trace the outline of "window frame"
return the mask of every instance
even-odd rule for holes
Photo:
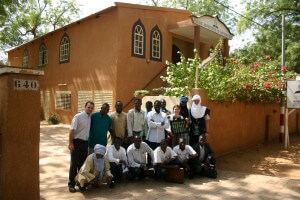
[[[150,40],[150,59],[156,61],[160,61],[161,63],[162,59],[162,35],[160,30],[158,26],[157,25],[151,30],[150,37],[151,35]],[[159,58],[155,57],[153,57],[153,36],[156,31],[159,35],[160,39],[159,41],[160,41],[159,47],[160,49],[159,54]]]
[[[60,64],[67,63],[70,61],[70,39],[67,33],[64,33],[64,34],[61,39],[59,45],[59,62]],[[61,60],[61,49],[62,43],[65,38],[68,40],[68,52],[67,59],[63,60]]]
[[[41,43],[40,48],[39,46],[38,59],[38,66],[41,67],[45,67],[48,63],[48,53],[45,43]],[[41,49],[44,47],[43,51],[44,55],[42,55],[42,63],[40,63],[41,59],[40,61],[41,57],[40,56],[41,52]]]
[[[27,68],[29,68],[29,53],[27,49],[25,49],[23,53],[22,66],[22,67]],[[25,54],[26,52],[27,60],[27,64],[25,67],[24,62]]]
[[[139,19],[133,24],[132,29],[132,37],[131,54],[133,57],[144,58],[145,58],[146,42],[146,32],[145,28],[140,19]],[[135,31],[137,26],[140,26],[142,28],[143,32],[143,36],[142,43],[143,45],[142,49],[143,53],[141,54],[139,54],[135,53]]]
[[[55,94],[55,110],[59,110],[70,111],[72,110],[72,95],[71,91],[56,91]],[[68,107],[66,106],[68,102],[65,101],[68,99],[70,100],[70,106]],[[59,102],[57,101],[58,97],[59,95],[60,100]],[[66,96],[70,96],[69,98],[65,98],[67,97]],[[64,97],[62,98],[63,95],[66,97]],[[63,101],[61,100],[62,99],[63,99]],[[58,104],[59,103],[61,104]]]

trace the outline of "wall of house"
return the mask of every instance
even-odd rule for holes
[[[165,69],[157,76],[160,71],[165,68],[165,64],[166,60],[171,61],[172,55],[172,35],[168,30],[169,25],[186,19],[189,17],[190,13],[186,11],[171,9],[166,9],[151,7],[154,9],[149,9],[149,7],[140,6],[132,7],[120,6],[118,9],[118,24],[120,36],[119,38],[118,57],[118,66],[117,95],[117,99],[122,100],[126,104],[132,99],[134,91],[137,90],[142,89],[156,76],[156,78],[145,89],[150,89],[162,86],[163,82],[160,78],[161,75],[165,75]],[[139,18],[144,25],[146,32],[146,45],[145,58],[140,58],[131,56],[132,27]],[[157,24],[162,34],[162,62],[150,60],[150,35],[151,31]],[[125,110],[132,108],[133,102],[125,108]]]
[[[116,70],[117,60],[116,54],[117,50],[117,34],[118,30],[116,24],[117,18],[116,9],[112,9],[102,13],[97,18],[93,16],[80,22],[60,30],[25,45],[13,51],[9,52],[9,60],[11,65],[18,66],[22,66],[23,51],[27,47],[29,54],[29,64],[30,68],[38,68],[38,52],[40,44],[44,42],[48,51],[48,64],[44,67],[45,75],[41,80],[41,88],[43,99],[46,100],[45,91],[50,92],[50,107],[49,114],[58,114],[63,123],[70,123],[71,119],[78,111],[78,91],[90,91],[95,96],[95,91],[113,91],[113,100],[116,93],[117,68]],[[70,39],[70,59],[68,63],[59,64],[59,45],[62,37],[66,32]],[[55,99],[57,91],[71,91],[71,110],[55,109]],[[96,109],[99,110],[101,105],[97,105]],[[18,59],[13,58],[18,57]]]
[[[44,67],[45,75],[41,80],[41,95],[44,117],[47,118],[48,114],[58,114],[63,123],[69,123],[74,115],[79,111],[78,102],[78,92],[91,92],[91,94],[87,94],[85,100],[96,100],[96,91],[108,91],[113,93],[111,102],[112,106],[110,110],[114,110],[114,102],[118,100],[124,101],[124,105],[130,104],[125,109],[127,112],[133,105],[133,94],[135,90],[146,89],[151,89],[160,87],[164,84],[160,77],[166,74],[166,60],[171,61],[172,55],[173,34],[168,31],[170,26],[189,18],[192,13],[183,10],[153,7],[128,4],[122,4],[116,3],[117,6],[102,12],[96,18],[96,15],[83,19],[78,22],[65,27],[19,47],[9,52],[8,60],[12,66],[22,66],[24,49],[27,49],[29,53],[29,68],[38,69],[38,53],[40,44],[45,43],[48,53],[48,64]],[[132,27],[139,18],[141,20],[146,30],[146,38],[145,59],[131,56],[132,32]],[[162,61],[154,61],[150,59],[150,35],[152,28],[158,26],[162,34]],[[70,62],[61,64],[59,62],[59,45],[62,37],[66,32],[70,39]],[[71,110],[56,109],[55,105],[57,91],[66,91],[71,92]],[[200,54],[202,58],[208,57],[208,50],[211,46],[211,44],[200,43]],[[189,57],[192,57],[193,44],[188,44],[187,53]],[[98,111],[101,105],[98,102],[95,110]],[[45,105],[49,102],[49,107]]]

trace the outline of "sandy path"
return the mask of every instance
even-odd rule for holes
[[[278,199],[300,199],[300,179],[294,178],[293,179],[284,177],[285,173],[280,173],[280,167],[271,170],[260,170],[264,173],[260,173],[259,166],[266,166],[262,160],[256,160],[251,157],[252,154],[256,155],[256,149],[252,150],[242,151],[219,158],[219,175],[218,179],[214,180],[206,178],[196,178],[192,180],[186,179],[185,184],[173,184],[160,181],[149,180],[130,182],[124,182],[116,185],[115,189],[109,189],[104,185],[97,189],[93,189],[84,193],[78,192],[73,194],[68,192],[67,184],[68,180],[69,154],[67,147],[68,129],[68,125],[58,125],[52,126],[41,124],[41,131],[40,158],[40,179],[41,199],[53,199],[57,200],[66,199],[70,199],[74,200],[81,199],[160,199],[181,199],[185,198],[196,199]],[[296,166],[291,168],[299,170],[299,160],[294,158],[299,158],[299,141],[295,146],[295,151],[291,157],[284,157],[285,160],[293,160]],[[275,154],[269,154],[264,150],[263,146],[259,146],[259,151],[263,151],[270,156],[270,160],[267,156],[267,161],[274,164],[270,166],[275,166],[273,158]],[[246,162],[248,159],[255,167],[248,168],[240,164]],[[256,173],[271,175],[276,175],[280,174],[280,177],[260,175]],[[229,162],[234,162],[236,166],[231,168]],[[274,161],[283,161],[277,157]],[[286,174],[295,174],[290,171]],[[244,173],[240,171],[249,172],[251,173]],[[279,155],[285,155],[284,153]]]

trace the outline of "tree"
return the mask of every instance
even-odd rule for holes
[[[48,32],[53,28],[52,31],[66,24],[71,22],[72,17],[76,17],[79,13],[79,9],[76,3],[70,0],[65,0],[59,1],[58,5],[54,5],[51,0],[29,0],[25,1],[20,1],[18,5],[17,4],[13,10],[7,10],[5,22],[3,24],[2,28],[0,35],[0,40],[2,44],[0,47],[2,50],[17,46],[31,39],[39,37],[39,36]]]
[[[286,63],[289,69],[300,73],[300,59],[299,61],[300,53],[300,1],[296,0],[284,0],[286,1],[278,0],[245,0],[246,10],[243,14],[247,18],[241,17],[238,23],[237,29],[239,33],[241,33],[249,29],[255,30],[254,33],[255,41],[236,51],[233,56],[240,58],[242,57],[245,64],[253,62],[259,58],[266,55],[270,55],[274,58],[278,65],[280,65],[281,55],[281,17],[284,13],[286,17],[285,23],[286,33],[285,35],[286,39]],[[251,19],[257,23],[254,23],[248,19]]]
[[[277,63],[268,56],[260,58],[255,62],[248,65],[243,64],[240,60],[228,59],[225,66],[223,66],[223,60],[220,47],[222,46],[221,41],[216,47],[213,53],[219,55],[219,57],[206,67],[200,71],[199,76],[198,88],[206,89],[207,91],[209,99],[220,101],[244,101],[253,102],[274,103],[279,102],[281,97],[285,95],[286,87],[286,80],[295,78],[296,74],[294,72],[288,71],[286,67],[282,69]],[[181,61],[175,64],[167,62],[167,74],[165,77],[161,77],[168,85],[168,87],[161,88],[164,90],[164,95],[171,96],[176,96],[187,95],[190,90],[194,87],[195,81],[196,69],[201,61],[198,57],[186,59],[181,53]],[[284,70],[284,74],[280,73]]]
[[[163,0],[165,1],[161,1],[157,4],[167,7],[171,7],[185,9],[190,11],[194,14],[200,16],[205,14],[210,15],[217,15],[226,25],[232,29],[234,29],[237,21],[236,20],[235,14],[230,12],[226,7],[230,8],[229,3],[228,5],[228,0],[175,0]]]

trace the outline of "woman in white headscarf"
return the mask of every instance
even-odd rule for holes
[[[94,148],[94,153],[90,154],[85,161],[79,172],[75,178],[75,181],[80,184],[80,190],[84,190],[86,186],[91,184],[95,186],[97,186],[101,183],[105,183],[105,182],[110,186],[112,186],[113,182],[113,176],[110,171],[110,167],[108,159],[105,155],[106,151],[106,147],[102,145],[98,144],[96,144]]]
[[[201,97],[198,95],[194,95],[192,98],[193,104],[192,102],[192,106],[190,110],[190,118],[191,123],[190,130],[189,136],[190,134],[190,144],[191,146],[197,144],[199,140],[199,136],[202,135],[207,135],[208,133],[208,120],[210,119],[209,114],[210,116],[210,110],[204,106],[201,105]]]

